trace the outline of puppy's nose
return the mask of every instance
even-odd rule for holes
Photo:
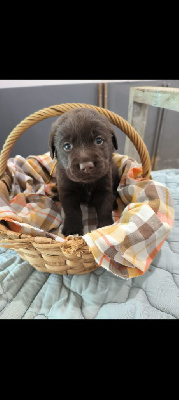
[[[90,173],[94,166],[94,163],[90,161],[86,162],[80,163],[80,170],[87,174],[91,174]]]

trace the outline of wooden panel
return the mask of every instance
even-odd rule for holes
[[[136,130],[142,138],[143,140],[144,138],[145,130],[147,118],[148,109],[148,105],[144,104],[141,104],[134,101],[134,92],[131,87],[130,92],[129,100],[128,115],[128,121]],[[126,154],[130,156],[139,162],[141,162],[138,153],[135,148],[131,141],[126,137],[125,147],[124,150],[124,154]]]
[[[147,118],[148,106],[152,106],[157,107],[161,109],[165,109],[179,112],[179,88],[163,87],[149,87],[144,86],[142,87],[131,87],[130,90],[128,112],[128,121],[136,130],[141,136],[144,141],[145,134],[145,130]],[[139,161],[138,155],[132,143],[126,138],[125,148],[124,153],[134,158]],[[171,135],[170,138],[171,141]]]
[[[179,88],[159,87],[134,87],[132,88],[131,89],[131,94],[133,97],[133,101],[157,107],[164,108],[175,111],[179,111]]]
[[[108,83],[108,109],[116,113],[121,116],[128,121],[128,113],[129,99],[130,87],[142,87],[149,83],[147,83],[144,81],[138,81],[136,82],[112,82]],[[145,135],[145,143],[150,153],[152,148],[153,140],[153,135],[154,135],[157,118],[158,109],[155,107],[150,107],[149,105]],[[118,143],[118,154],[127,154],[124,149],[125,145],[126,135],[122,132],[117,127],[113,126],[113,128],[116,134]],[[150,84],[152,86],[156,85],[156,87],[163,85],[163,81],[151,81]]]

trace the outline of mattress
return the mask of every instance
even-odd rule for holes
[[[165,170],[152,172],[153,179],[167,186],[174,200],[175,216],[175,223],[167,239],[145,274],[128,280],[122,279],[101,267],[93,272],[83,275],[62,276],[55,274],[41,273],[36,270],[27,262],[22,260],[15,251],[0,248],[0,319],[179,319],[179,313],[179,169]]]

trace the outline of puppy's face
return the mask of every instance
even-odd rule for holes
[[[84,108],[79,108],[67,112],[58,118],[52,126],[52,130],[50,134],[50,138],[49,142],[52,159],[56,153],[58,163],[64,168],[69,179],[76,182],[88,183],[93,182],[105,175],[106,175],[109,170],[110,165],[114,148],[117,149],[117,140],[113,131],[110,123],[106,117],[93,110]]]

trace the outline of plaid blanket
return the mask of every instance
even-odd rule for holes
[[[147,180],[142,177],[142,167],[134,160],[124,155],[114,154],[114,159],[119,169],[119,175],[122,176],[118,188],[118,209],[113,212],[114,225],[96,229],[97,221],[95,209],[81,203],[84,231],[83,238],[87,243],[97,263],[119,277],[127,279],[144,274],[159,251],[162,245],[168,236],[173,224],[174,216],[173,201],[168,189],[162,184],[152,180]],[[5,221],[9,229],[34,236],[49,236],[58,241],[64,241],[61,231],[64,220],[64,213],[57,196],[56,175],[56,167],[50,176],[50,172],[53,166],[53,162],[48,153],[38,156],[30,156],[26,159],[18,155],[8,160],[8,167],[13,177],[12,188],[9,202],[4,194],[0,192],[0,220]]]

